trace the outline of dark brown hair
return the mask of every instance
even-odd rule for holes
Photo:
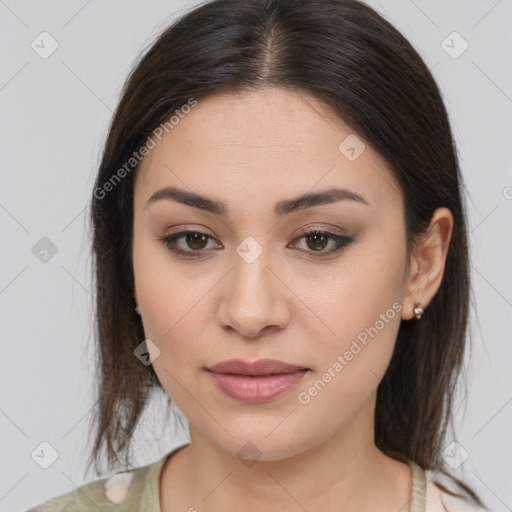
[[[132,248],[134,174],[138,166],[128,173],[126,165],[155,129],[188,102],[219,92],[238,93],[264,86],[274,86],[310,95],[323,102],[384,158],[399,184],[404,198],[407,250],[413,250],[415,241],[427,230],[434,209],[443,206],[450,209],[455,220],[442,283],[421,321],[402,321],[391,363],[379,386],[375,416],[375,443],[383,452],[400,459],[411,459],[424,468],[448,474],[441,453],[452,422],[453,404],[465,349],[470,293],[467,234],[462,179],[447,113],[439,90],[428,68],[413,47],[394,27],[368,6],[355,0],[216,0],[198,6],[168,26],[138,61],[127,80],[110,127],[96,181],[91,208],[93,235],[93,265],[96,290],[97,394],[92,424],[96,432],[89,465],[94,462],[97,471],[102,447],[106,449],[108,468],[129,464],[130,440],[152,392],[163,390],[151,365],[145,367],[134,355],[134,350],[145,338],[141,322],[134,310]],[[481,504],[473,490],[455,478],[468,495]]]

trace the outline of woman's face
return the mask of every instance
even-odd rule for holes
[[[191,426],[225,450],[235,455],[250,441],[265,460],[285,458],[314,447],[343,431],[371,431],[377,387],[391,359],[406,297],[406,241],[402,198],[398,187],[383,160],[345,124],[336,119],[315,99],[279,89],[268,88],[239,95],[216,95],[200,101],[162,134],[140,165],[135,182],[133,256],[135,291],[156,373],[164,389],[189,420]],[[214,365],[234,358],[251,362],[268,357],[308,370],[277,378],[223,376],[207,370]],[[183,192],[181,197],[163,193],[154,201],[149,198],[168,186]],[[182,235],[167,245],[160,239],[182,232],[200,232]],[[351,194],[335,193],[324,197],[316,195],[333,189],[344,189]],[[278,383],[286,382],[290,386],[275,395]],[[227,394],[217,383],[227,382]]]

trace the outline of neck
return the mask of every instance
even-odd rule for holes
[[[264,456],[250,464],[241,460],[236,454],[227,451],[194,427],[190,427],[190,445],[179,450],[169,460],[161,475],[161,506],[162,512],[180,509],[209,511],[213,512],[229,510],[297,512],[301,508],[309,512],[318,511],[354,512],[395,510],[402,512],[408,512],[411,489],[411,470],[407,465],[384,455],[374,444],[373,422],[361,417],[322,442],[288,457],[277,460],[265,460]]]

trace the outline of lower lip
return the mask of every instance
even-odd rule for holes
[[[300,371],[280,374],[259,376],[250,376],[209,372],[214,379],[219,388],[227,395],[233,398],[244,402],[253,404],[265,402],[286,391],[298,383],[303,377],[308,370],[302,370]]]

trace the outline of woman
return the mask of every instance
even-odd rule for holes
[[[419,55],[397,30],[365,4],[352,0],[215,0],[195,8],[171,25],[145,54],[128,78],[109,132],[92,199],[93,246],[97,295],[98,384],[94,444],[90,462],[96,465],[104,448],[113,477],[100,479],[31,510],[135,510],[170,512],[176,510],[438,511],[483,510],[483,504],[473,490],[448,474],[465,461],[465,448],[445,438],[451,420],[454,391],[464,356],[469,290],[468,248],[461,176],[447,114],[436,83]],[[190,441],[151,464],[128,471],[130,439],[153,391],[164,391],[189,420]]]

